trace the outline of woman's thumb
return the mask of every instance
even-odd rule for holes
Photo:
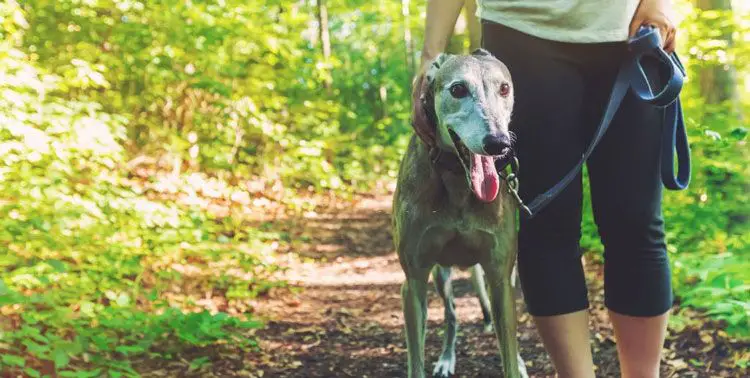
[[[635,17],[631,22],[629,28],[629,37],[631,37],[635,36],[641,26],[643,25],[644,21],[641,17]]]

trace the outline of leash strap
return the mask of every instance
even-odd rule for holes
[[[679,96],[685,75],[685,71],[676,54],[667,55],[661,48],[660,34],[654,27],[642,27],[635,36],[628,41],[631,58],[626,60],[619,70],[603,116],[589,145],[576,165],[554,186],[534,199],[522,213],[528,218],[532,218],[562,192],[578,174],[608,129],[612,120],[629,90],[641,100],[658,107],[664,108],[663,130],[661,152],[661,178],[665,187],[672,190],[681,190],[687,187],[690,177],[690,154]],[[646,56],[658,59],[669,72],[669,79],[664,87],[658,93],[654,94],[640,60]],[[675,177],[674,170],[675,151],[678,159],[678,171]]]

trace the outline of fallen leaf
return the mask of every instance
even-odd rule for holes
[[[672,360],[668,360],[667,363],[668,364],[673,367],[675,371],[678,371],[686,369],[689,367],[687,363],[682,359],[674,359]]]

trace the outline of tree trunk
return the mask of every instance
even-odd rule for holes
[[[699,72],[699,81],[702,95],[707,103],[711,104],[715,104],[736,99],[736,70],[728,63],[726,64],[714,64],[710,66],[702,68]],[[695,4],[697,8],[703,11],[710,10],[715,10],[724,11],[732,9],[731,0],[695,0]],[[732,44],[732,37],[731,30],[726,30],[719,38],[725,42],[729,48]]]
[[[406,63],[410,70],[409,75],[410,79],[415,73],[417,68],[416,65],[416,60],[414,54],[414,49],[413,42],[410,29],[411,25],[410,18],[410,0],[401,0],[402,8],[402,13],[404,20],[404,38],[406,57]]]
[[[329,69],[329,65],[331,53],[331,49],[329,29],[328,20],[327,7],[324,0],[317,0],[317,18],[319,29],[319,38],[320,40],[324,66],[327,74],[330,74]],[[331,84],[330,76],[325,79],[325,87],[330,90],[332,82]]]

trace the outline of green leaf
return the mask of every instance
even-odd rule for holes
[[[66,371],[61,372],[58,374],[62,377],[79,378],[90,378],[97,377],[101,376],[101,369],[95,369],[93,370],[86,370]]]
[[[197,358],[191,361],[190,365],[188,370],[191,371],[196,370],[211,364],[210,359],[210,358],[205,356],[203,357]]]
[[[46,261],[55,271],[59,273],[63,273],[67,271],[67,267],[65,263],[59,260],[51,259],[53,260],[48,260]]]
[[[38,357],[45,357],[46,354],[50,349],[49,345],[39,344],[34,342],[30,340],[25,340],[21,343],[27,348],[27,350],[31,353]]]
[[[19,356],[11,355],[3,355],[2,358],[2,362],[9,365],[13,366],[24,367],[26,362],[25,359]]]
[[[726,317],[725,319],[729,325],[735,326],[743,324],[748,324],[748,315],[744,313],[740,312],[739,312]]]
[[[24,369],[24,371],[29,377],[34,378],[39,378],[41,377],[41,373],[38,371],[32,368],[27,367],[27,368]]]
[[[59,369],[63,368],[69,364],[70,360],[69,356],[67,352],[61,349],[56,349],[53,353],[53,357],[54,363],[56,368]]]
[[[8,287],[2,279],[0,279],[0,305],[6,305],[20,303],[25,303],[26,298],[15,291]]]
[[[135,345],[136,346],[126,345],[120,345],[115,348],[115,351],[126,355],[135,354],[145,352],[145,350],[143,347]]]
[[[733,129],[730,134],[731,136],[738,140],[742,140],[747,136],[748,132],[747,128],[743,127],[738,127],[734,129]]]
[[[0,295],[0,306],[5,305],[7,305],[19,303],[23,303],[23,297],[18,295],[16,294],[18,293],[11,293],[13,294],[4,295]]]

